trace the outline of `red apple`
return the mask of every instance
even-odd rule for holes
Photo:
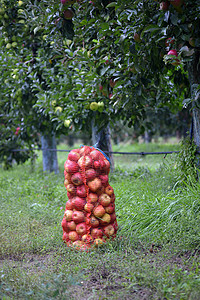
[[[73,210],[66,210],[64,214],[64,216],[66,220],[67,221],[71,221],[72,219]]]
[[[70,231],[68,229],[68,224],[66,219],[65,218],[64,216],[62,221],[61,224],[61,225],[64,231],[66,232]]]
[[[106,186],[109,184],[108,183],[108,175],[99,175],[99,179],[100,179],[103,186],[107,185]]]
[[[89,223],[93,229],[94,228],[95,228],[99,226],[99,221],[96,217],[92,215],[90,218],[90,223]]]
[[[176,39],[169,37],[171,38],[167,38],[165,42],[166,47],[168,47],[174,44],[175,40]]]
[[[109,205],[111,201],[110,195],[109,197],[106,193],[104,193],[100,195],[99,198],[99,203],[103,206],[105,207]]]
[[[87,228],[85,223],[79,223],[76,227],[76,231],[78,234],[82,236],[87,233]]]
[[[101,186],[96,192],[96,193],[98,196],[102,194],[103,192],[104,194],[104,186]]]
[[[111,221],[111,215],[107,213],[105,213],[100,219],[100,224],[104,225],[108,225]]]
[[[98,205],[98,206],[94,208],[93,213],[95,217],[100,218],[105,214],[105,210],[103,206],[102,205]]]
[[[67,222],[67,225],[68,231],[75,231],[76,229],[76,223],[74,221],[71,221]]]
[[[90,154],[91,150],[92,151],[91,147],[87,146],[83,146],[80,150],[80,154],[81,156],[84,155],[84,156]]]
[[[110,168],[110,162],[106,159],[105,158],[104,163],[103,169],[108,171]]]
[[[94,243],[93,243],[95,247],[99,247],[100,246],[104,244],[102,243],[106,242],[104,240],[100,238],[96,238],[94,241]]]
[[[177,57],[178,55],[177,51],[173,49],[174,50],[170,50],[167,54],[168,55],[173,55]]]
[[[94,179],[96,176],[96,171],[93,169],[91,168],[87,170],[86,169],[85,174],[86,180],[90,181]]]
[[[84,234],[81,239],[82,239],[83,242],[88,242],[89,243],[93,241],[93,239],[91,235],[89,234]]]
[[[92,166],[92,162],[93,162],[91,157],[86,155],[87,156],[83,156],[78,160],[78,164],[81,169],[88,169]]]
[[[75,207],[74,206],[71,200],[68,200],[66,203],[66,208],[67,210],[71,210]]]
[[[75,197],[73,197],[72,200],[71,200],[75,208],[75,209],[79,210],[83,210],[86,203],[86,200],[77,196]]]
[[[169,0],[172,5],[173,6],[175,7],[173,8],[178,8],[183,4],[183,0]]]
[[[87,212],[92,212],[92,211],[94,207],[95,206],[91,203],[87,202],[84,207],[84,210]]]
[[[102,183],[101,185],[101,180],[98,178],[97,178],[93,179],[93,180],[88,182],[88,186],[89,188],[92,192],[96,192],[100,187],[101,189]]]
[[[69,160],[77,162],[79,160],[80,156],[80,155],[77,151],[73,150],[71,150],[68,155],[68,158]]]
[[[77,172],[78,173],[73,174],[71,178],[72,183],[77,186],[80,185],[84,184],[83,183],[83,181],[81,173]]]
[[[134,33],[134,40],[139,43],[140,41],[141,43],[141,39],[139,34],[138,33]]]
[[[65,171],[71,174],[73,174],[77,172],[78,172],[79,168],[79,166],[76,162],[69,160],[67,160],[64,165],[64,167]]]
[[[111,223],[113,223],[116,219],[116,213],[114,212],[110,215],[111,219]]]
[[[96,203],[98,199],[98,195],[94,193],[89,193],[86,199],[89,203]]]
[[[114,194],[114,190],[113,189],[109,184],[106,188],[105,186],[105,193],[110,196]]]
[[[69,241],[69,234],[65,232],[63,232],[63,241],[67,241],[65,242]]]
[[[71,8],[67,8],[69,9],[64,10],[63,14],[65,19],[70,20],[73,18],[74,14],[73,10]]]
[[[116,86],[116,81],[114,79],[110,79],[110,82],[109,83],[111,88],[114,88],[115,84]]]
[[[71,174],[66,172],[65,170],[64,172],[65,176],[65,180],[66,178],[69,182],[70,184],[71,180]]]
[[[75,195],[76,193],[76,187],[72,184],[68,184],[66,187],[67,190],[70,194]]]
[[[78,233],[75,231],[70,231],[69,234],[69,239],[74,242],[75,240],[76,242],[79,238]]]
[[[97,160],[98,162],[101,152],[98,150],[92,150],[90,154],[90,156],[93,160]]]
[[[76,191],[77,196],[82,197],[83,198],[87,196],[87,190],[85,185],[84,184],[82,185],[77,186]]]
[[[114,227],[110,224],[104,227],[104,232],[107,237],[113,236],[115,232],[115,231]]]
[[[102,91],[103,90],[103,86],[101,85],[99,85],[99,90]]]
[[[160,4],[160,10],[167,11],[169,7],[169,2],[167,1],[162,1]]]
[[[72,215],[72,220],[76,223],[81,223],[85,220],[85,216],[83,212],[81,211],[74,211]]]
[[[102,229],[100,228],[94,228],[91,230],[91,234],[92,238],[96,239],[97,238],[102,238],[103,234]]]
[[[106,213],[112,214],[115,210],[115,204],[113,203],[111,203],[106,207],[105,208]]]

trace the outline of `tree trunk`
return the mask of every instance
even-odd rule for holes
[[[58,163],[57,156],[57,152],[55,151],[51,151],[51,150],[56,149],[56,140],[55,133],[51,133],[53,134],[43,134],[41,137],[41,141],[42,149],[50,149],[50,150],[42,150],[43,156],[43,171],[46,172],[55,172],[56,174],[59,173]]]
[[[111,171],[115,170],[114,169],[114,161],[112,151],[111,139],[110,134],[110,129],[109,125],[100,130],[98,128],[95,124],[94,118],[92,121],[92,141],[93,145],[94,145],[101,150],[109,157],[111,164]]]
[[[200,95],[199,91],[198,86],[200,83],[200,51],[196,50],[195,49],[191,62],[188,63],[188,71],[190,84],[192,103],[192,108],[193,128],[193,135],[194,143],[196,144],[198,153],[200,150]],[[199,157],[198,155],[198,160],[197,165],[198,169],[200,166]]]

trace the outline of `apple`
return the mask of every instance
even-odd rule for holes
[[[94,241],[94,246],[97,247],[101,246],[104,242],[103,239],[99,238],[96,238]]]
[[[71,122],[71,120],[67,119],[65,120],[64,121],[64,126],[68,128],[70,126]]]
[[[106,208],[105,206],[105,212],[111,214],[115,211],[115,204],[114,203],[110,203]]]
[[[93,164],[95,169],[100,169],[100,161],[94,161],[94,163]]]
[[[71,221],[67,222],[67,225],[68,231],[75,231],[76,229],[76,223],[74,221]]]
[[[114,211],[111,215],[110,213],[111,221],[112,224],[115,220],[116,222],[116,213]]]
[[[94,160],[99,160],[99,159],[101,152],[97,150],[92,150],[90,154],[90,157]]]
[[[81,146],[80,152],[79,150],[81,157],[83,155],[87,155],[92,151],[91,148],[92,147],[87,146],[83,146],[82,148]]]
[[[96,192],[96,193],[98,196],[102,194],[103,194],[105,189],[104,190],[104,186],[101,186]]]
[[[99,112],[103,112],[104,108],[104,102],[102,101],[100,102],[98,102],[98,110]]]
[[[64,214],[64,216],[66,220],[67,221],[71,221],[72,219],[73,210],[66,210]]]
[[[68,229],[68,224],[66,219],[65,218],[64,216],[62,221],[61,224],[61,225],[64,231],[66,232],[70,231]]]
[[[66,187],[67,190],[70,194],[75,195],[76,193],[76,187],[72,184],[68,184]]]
[[[85,216],[83,212],[81,211],[74,211],[72,215],[72,220],[76,223],[80,223],[84,222],[85,218]]]
[[[179,7],[183,4],[183,0],[169,0],[169,1],[172,5],[174,8],[181,8]]]
[[[108,207],[111,201],[110,195],[109,197],[106,193],[104,193],[100,195],[99,198],[99,202],[102,206],[106,207],[107,205]]]
[[[80,211],[83,210],[86,203],[86,200],[77,196],[73,198],[72,197],[72,202],[74,205],[75,209],[80,210]]]
[[[92,166],[92,162],[93,162],[91,157],[86,155],[84,156],[82,156],[78,161],[78,163],[79,167],[83,169],[84,168],[86,169],[87,167],[87,169],[91,167]]]
[[[134,33],[134,40],[139,43],[141,42],[141,39],[139,34],[138,33]]]
[[[89,234],[84,234],[81,239],[82,239],[83,242],[88,242],[89,243],[93,241],[93,239],[91,235]]]
[[[93,112],[94,111],[98,110],[98,103],[96,102],[91,102],[90,104],[90,108]]]
[[[66,179],[64,181],[64,185],[67,189],[68,184],[69,186],[69,181],[70,180]]]
[[[84,207],[84,210],[87,212],[92,212],[92,211],[94,207],[95,206],[91,203],[87,202]]]
[[[103,169],[107,171],[109,171],[110,167],[110,163],[106,158],[104,161]]]
[[[68,200],[66,203],[66,209],[71,210],[75,207],[74,206],[71,200]]]
[[[105,213],[100,219],[100,224],[105,225],[109,224],[111,221],[111,215],[107,213]]]
[[[63,241],[67,242],[68,240],[69,242],[69,234],[67,232],[63,232]]]
[[[90,220],[89,224],[90,224],[92,228],[95,228],[99,226],[99,221],[96,217],[92,215],[90,218]]]
[[[78,173],[73,174],[71,178],[71,180],[74,185],[78,186],[83,184],[83,181],[81,173],[77,172]]]
[[[79,160],[80,156],[80,155],[77,151],[73,150],[71,150],[68,155],[68,158],[69,160],[77,162]]]
[[[90,181],[94,179],[96,176],[97,175],[95,170],[91,168],[87,170],[86,169],[85,174],[86,180]]]
[[[96,177],[96,178],[91,181],[88,182],[88,186],[91,191],[94,192],[95,192],[102,187],[102,184],[100,179]]]
[[[87,190],[85,185],[84,184],[82,185],[77,186],[76,191],[77,196],[82,197],[83,198],[87,196]]]
[[[160,4],[160,10],[167,11],[169,7],[169,2],[167,1],[162,1]]]
[[[166,54],[168,55],[172,55],[176,57],[178,56],[178,54],[176,50],[171,50]],[[177,59],[173,59],[171,63],[172,65],[176,66],[180,64],[180,60],[176,58]]]
[[[175,40],[176,39],[169,37],[171,38],[167,38],[165,42],[166,47],[168,47],[174,44]]]
[[[71,174],[67,172],[64,170],[64,175],[66,180],[67,179],[70,183],[71,181]]]
[[[74,161],[68,160],[64,163],[64,167],[65,171],[71,174],[73,174],[79,171],[79,165]]]
[[[115,193],[114,192],[113,188],[109,185],[105,187],[105,193],[110,196],[111,196]]]
[[[67,5],[73,4],[78,0],[61,0],[61,3],[64,5],[69,4]]]
[[[177,58],[178,54],[176,50],[173,49],[171,50],[166,54],[169,55],[175,55]]]
[[[76,227],[76,232],[80,235],[82,236],[86,234],[87,232],[87,228],[85,223],[79,223]]]
[[[96,203],[98,199],[98,195],[94,193],[89,193],[86,199],[88,201],[86,202],[92,203]]]
[[[109,83],[111,88],[114,88],[115,84],[116,86],[116,81],[114,79],[110,79]]]
[[[101,238],[103,236],[103,232],[101,228],[94,228],[91,230],[91,234],[92,238],[96,239],[97,238]]]
[[[102,91],[103,90],[103,86],[101,85],[99,85],[99,90]]]
[[[94,216],[98,218],[104,217],[102,216],[105,214],[105,210],[103,206],[101,205],[99,205],[95,207],[93,211]]]
[[[115,230],[113,226],[111,225],[113,224],[110,224],[104,227],[104,232],[107,237],[113,236],[115,232]]]
[[[108,175],[99,175],[99,179],[100,179],[103,186],[107,186],[108,184]]]
[[[74,14],[73,10],[71,8],[67,8],[69,9],[64,10],[63,14],[65,19],[67,20],[71,20],[73,18]]]
[[[75,240],[76,242],[79,238],[78,233],[75,231],[70,231],[69,234],[69,239],[74,242]]]

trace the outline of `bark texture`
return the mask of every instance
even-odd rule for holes
[[[43,134],[41,137],[41,143],[43,151],[42,150],[43,156],[43,171],[46,172],[50,172],[59,173],[58,163],[57,156],[57,152],[55,151],[51,151],[51,150],[56,149],[56,140],[55,133],[51,133],[53,134]],[[44,150],[46,149],[50,149],[50,150]]]

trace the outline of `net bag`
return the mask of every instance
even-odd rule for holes
[[[115,197],[113,188],[110,185],[108,175],[110,171],[110,161],[102,151],[93,147],[83,146],[78,149],[74,149],[69,152],[67,160],[64,164],[64,173],[65,177],[64,184],[66,188],[68,197],[62,222],[61,224],[63,229],[63,241],[70,247],[74,247],[79,249],[86,250],[92,247],[98,246],[106,242],[107,239],[114,238],[116,235],[118,228],[115,211]]]

